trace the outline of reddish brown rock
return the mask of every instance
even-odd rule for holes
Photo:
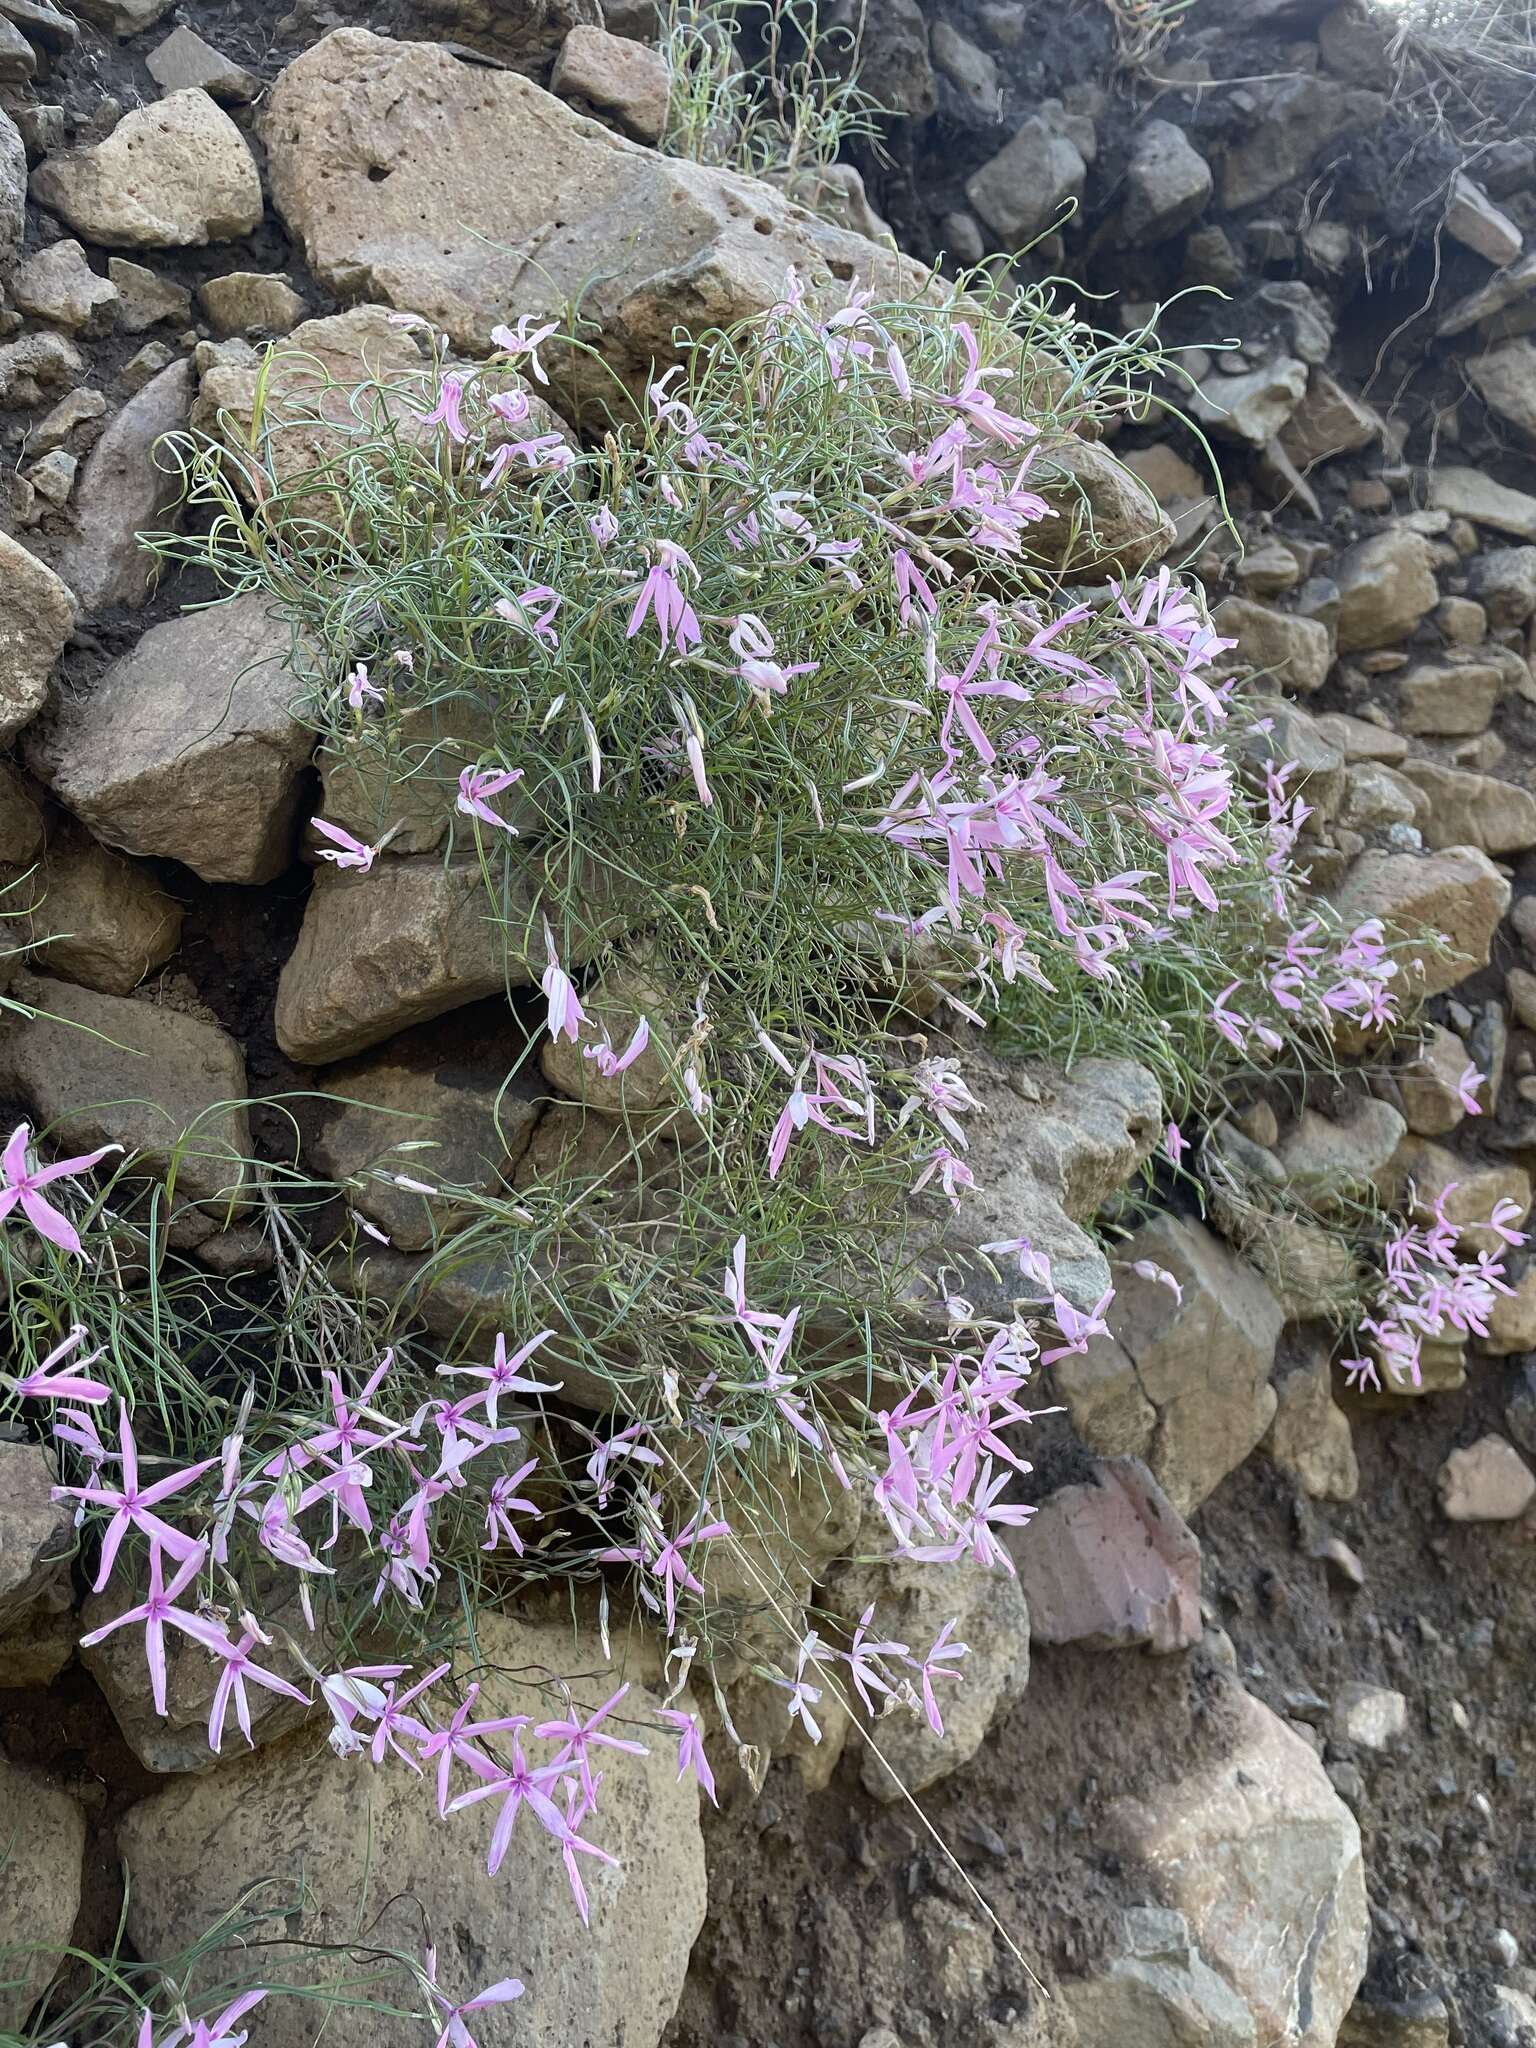
[[[1200,1638],[1200,1544],[1140,1459],[1119,1458],[1096,1464],[1092,1480],[1052,1494],[1020,1534],[1013,1551],[1029,1606],[1034,1640],[1051,1644],[1077,1643],[1092,1648],[1115,1649],[1145,1644],[1160,1655],[1188,1648]]]

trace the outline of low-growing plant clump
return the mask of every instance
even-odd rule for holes
[[[1030,1239],[966,1240],[971,1145],[997,1055],[1064,1064],[1106,1053],[1144,1063],[1163,1091],[1167,1175],[1240,1074],[1328,1060],[1336,1021],[1375,1033],[1395,1023],[1398,944],[1374,922],[1345,930],[1302,897],[1295,856],[1306,800],[1260,729],[1235,695],[1200,591],[1126,556],[1108,589],[1069,588],[1061,566],[1092,527],[1092,507],[1064,502],[1053,452],[1134,396],[1152,365],[1040,301],[815,302],[794,281],[769,317],[698,343],[589,446],[533,417],[575,340],[522,319],[484,365],[454,362],[433,335],[427,368],[353,391],[319,461],[294,475],[279,413],[181,452],[203,533],[169,545],[289,620],[329,788],[365,792],[345,817],[316,816],[314,852],[360,890],[378,881],[405,812],[441,814],[444,870],[477,874],[521,1045],[507,1089],[542,1071],[562,1100],[535,1165],[497,1194],[444,1182],[427,1150],[375,1170],[434,1205],[436,1240],[404,1270],[377,1228],[290,1162],[252,1167],[271,1275],[222,1280],[181,1253],[176,1198],[97,1153],[43,1165],[24,1125],[5,1151],[6,1411],[53,1437],[95,1590],[132,1589],[88,1641],[140,1630],[157,1710],[177,1654],[209,1659],[211,1748],[249,1740],[263,1698],[327,1714],[335,1750],[375,1769],[415,1771],[446,1824],[483,1827],[490,1877],[511,1854],[547,1855],[586,1918],[585,1873],[604,1860],[602,1778],[640,1744],[676,1743],[678,1766],[715,1796],[706,1733],[739,1748],[721,1674],[745,1664],[812,1741],[826,1702],[857,1710],[873,1743],[886,1712],[918,1712],[937,1734],[966,1653],[950,1622],[929,1642],[890,1641],[873,1609],[850,1634],[802,1611],[786,1566],[798,1501],[851,1498],[895,1558],[1009,1570],[1021,1428],[1049,1395],[1049,1368],[1102,1333],[1107,1302],[1072,1300]],[[546,1719],[484,1713],[475,1614],[534,1585],[555,1586],[604,1633],[659,1631],[668,1674],[659,1711],[635,1712],[628,1684],[588,1702],[551,1679]],[[1394,1238],[1369,1370],[1416,1378],[1418,1338],[1486,1314],[1502,1265],[1461,1261],[1443,1218]],[[468,2041],[475,2011],[520,1993],[509,1979],[454,2004],[426,1963],[417,1985],[440,2042]],[[249,2005],[210,2018],[142,2020],[144,2048],[231,2039]],[[1006,1284],[1013,1312],[987,1318],[964,1292],[975,1273]]]

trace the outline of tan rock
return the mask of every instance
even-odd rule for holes
[[[1421,827],[1426,843],[1434,848],[1475,847],[1490,855],[1502,855],[1536,846],[1536,793],[1500,777],[1471,770],[1451,768],[1432,761],[1415,759],[1405,762],[1403,772],[1428,798],[1428,809]]]
[[[1468,1447],[1451,1452],[1437,1474],[1437,1492],[1444,1517],[1454,1521],[1506,1521],[1519,1519],[1536,1499],[1536,1476],[1508,1440],[1490,1433]]]
[[[1320,621],[1236,597],[1224,599],[1216,608],[1212,619],[1222,636],[1236,640],[1236,658],[1271,682],[1301,694],[1309,694],[1323,685],[1332,663],[1332,645],[1327,627]]]
[[[96,993],[61,981],[23,973],[14,983],[14,996],[39,1014],[0,1018],[0,1085],[22,1102],[60,1150],[79,1152],[113,1142],[138,1155],[142,1172],[162,1177],[174,1163],[180,1200],[220,1206],[219,1197],[243,1205],[251,1152],[244,1059],[236,1043],[216,1026],[151,1003]]]
[[[1521,254],[1523,239],[1519,226],[1491,200],[1481,186],[1463,172],[1458,171],[1452,178],[1446,201],[1444,224],[1447,233],[1499,269],[1510,264]]]
[[[1396,1078],[1409,1130],[1416,1135],[1430,1137],[1443,1136],[1463,1121],[1466,1111],[1459,1095],[1459,1080],[1471,1062],[1463,1040],[1443,1026],[1431,1025],[1416,1055],[1397,1071]]]
[[[1276,440],[1305,394],[1308,382],[1307,364],[1295,356],[1281,355],[1255,369],[1232,375],[1212,374],[1190,395],[1189,404],[1194,417],[1219,437],[1259,449]]]
[[[144,869],[107,850],[81,830],[66,823],[52,830],[42,867],[26,887],[33,904],[28,920],[35,960],[47,974],[112,995],[124,996],[175,952],[180,939],[182,911]]]
[[[306,303],[285,275],[240,271],[211,279],[198,287],[196,300],[217,335],[285,335],[305,317]]]
[[[75,597],[62,579],[6,534],[0,532],[0,744],[8,743],[44,706],[50,672],[75,624]]]
[[[1411,938],[1427,932],[1444,934],[1449,943],[1439,956],[1427,952],[1400,958],[1397,984],[1407,998],[1442,993],[1488,962],[1493,934],[1509,906],[1511,886],[1480,849],[1460,844],[1430,855],[1400,854],[1370,848],[1358,857],[1332,895],[1335,910],[1351,925],[1379,916],[1390,932]]]
[[[0,863],[12,866],[24,866],[31,862],[43,846],[44,832],[42,813],[15,770],[7,763],[0,763]]]
[[[9,286],[10,297],[19,310],[76,332],[98,332],[110,327],[119,295],[116,285],[92,271],[79,241],[62,240],[38,252],[19,267]]]
[[[594,26],[577,24],[566,37],[550,80],[550,90],[561,98],[585,102],[602,113],[610,114],[625,132],[640,142],[658,144],[665,128],[671,92],[671,73],[661,51]]]
[[[1339,750],[1348,766],[1363,762],[1374,762],[1391,766],[1400,766],[1408,752],[1406,739],[1390,727],[1344,714],[1331,712],[1318,715],[1316,721],[1319,731],[1328,742]]]
[[[1135,575],[1158,563],[1174,544],[1178,530],[1141,480],[1099,443],[1072,436],[1043,437],[1031,475],[1053,510],[1026,530],[1025,555],[1066,574],[1082,578]]]
[[[1200,1545],[1144,1465],[1135,1459],[1121,1458],[1095,1464],[1090,1481],[1055,1491],[1042,1505],[1011,1546],[1028,1606],[1033,1642],[1110,1649],[1146,1645],[1159,1655],[1190,1648],[1201,1636]]]
[[[1536,975],[1521,968],[1511,968],[1506,975],[1506,993],[1514,1020],[1524,1029],[1536,1031]]]
[[[1384,433],[1384,423],[1379,414],[1343,386],[1325,369],[1315,366],[1310,375],[1307,391],[1280,433],[1281,446],[1293,463],[1303,470],[1368,445]]]
[[[1502,666],[1474,657],[1413,666],[1399,675],[1400,726],[1404,733],[1417,736],[1457,736],[1485,732],[1506,685]]]
[[[29,2013],[63,1963],[81,1901],[86,1819],[80,1806],[63,1791],[0,1757],[0,1839],[6,1843],[5,1882],[0,1887],[0,1952],[7,1956],[5,1988],[0,1988],[0,2029],[23,2031]]]
[[[0,1633],[11,1631],[39,1601],[62,1607],[70,1604],[69,1563],[76,1547],[72,1504],[53,1500],[52,1489],[60,1480],[53,1454],[38,1444],[0,1440]],[[4,1682],[4,1667],[0,1662],[0,1682]]]
[[[1339,559],[1332,572],[1341,592],[1337,631],[1339,652],[1346,653],[1383,647],[1405,640],[1439,600],[1430,542],[1403,523],[1353,546]]]
[[[370,873],[328,871],[317,880],[294,951],[282,970],[277,993],[276,1030],[279,1043],[293,1059],[323,1064],[363,1050],[399,1031],[510,987],[533,985],[543,972],[544,954],[534,875],[514,868],[493,904],[478,864],[452,865],[426,859],[377,863]]]
[[[350,27],[335,31],[291,63],[272,88],[264,128],[274,202],[322,283],[353,298],[366,296],[427,317],[462,347],[484,350],[491,326],[515,311],[558,318],[579,297],[605,360],[627,380],[637,381],[655,359],[672,359],[676,326],[728,324],[776,303],[791,264],[814,290],[836,270],[838,291],[861,279],[916,280],[918,275],[862,238],[820,223],[759,183],[651,153],[584,120],[524,77],[467,68],[435,45],[396,42]],[[607,380],[570,362],[570,375],[594,391]]]
[[[1164,509],[1213,497],[1212,483],[1166,443],[1157,443],[1147,448],[1128,451],[1120,457],[1122,464],[1141,480]]]
[[[126,258],[110,257],[107,266],[108,278],[119,290],[117,317],[119,326],[130,333],[139,333],[164,320],[183,327],[191,320],[192,295],[186,287]]]
[[[495,1883],[487,1883],[484,1858],[494,1803],[441,1821],[429,1785],[406,1771],[383,1773],[298,1735],[209,1776],[179,1778],[125,1815],[120,1839],[130,1875],[129,1937],[144,1954],[176,1954],[246,1892],[253,1869],[273,1874],[271,1933],[319,1945],[294,1964],[321,1981],[349,1971],[341,1956],[354,1934],[358,1897],[375,1901],[370,1941],[419,1953],[424,1915],[434,1933],[441,1981],[463,1997],[515,1969],[529,1987],[517,2008],[472,2016],[483,2048],[507,2048],[526,2040],[617,2042],[655,2048],[675,2008],[705,1908],[705,1867],[696,1788],[677,1778],[675,1746],[657,1717],[658,1697],[636,1683],[622,1706],[623,1733],[647,1743],[647,1757],[618,1756],[606,1772],[590,1836],[619,1861],[615,1869],[590,1860],[583,1873],[592,1901],[590,1932],[575,1915],[554,1845],[515,1844]],[[487,1611],[476,1623],[485,1666],[482,1712],[546,1718],[560,1709],[552,1681],[569,1671],[577,1703],[590,1711],[622,1682],[595,1641],[579,1638],[557,1620],[533,1626]],[[331,2048],[415,2048],[421,2022],[342,2002],[332,2008],[324,2031]],[[274,1999],[262,2019],[262,2048],[310,2048],[315,2007],[304,1998]],[[302,1879],[304,1910],[291,1922],[281,1914]],[[251,1983],[262,1981],[259,1944],[245,1962]],[[397,2003],[413,2002],[403,1981]]]
[[[33,196],[91,242],[119,248],[166,248],[198,246],[247,234],[259,224],[263,210],[260,179],[253,156],[238,128],[205,92],[193,89],[171,93],[153,105],[127,113],[103,143],[47,158],[32,175]]]
[[[1277,1408],[1263,1448],[1274,1463],[1291,1475],[1310,1498],[1343,1501],[1355,1499],[1360,1479],[1349,1420],[1333,1397],[1332,1371],[1327,1355],[1309,1360],[1276,1378]]]
[[[1528,1266],[1516,1284],[1512,1295],[1498,1297],[1488,1319],[1489,1335],[1482,1342],[1482,1348],[1495,1356],[1510,1356],[1526,1352],[1536,1352],[1536,1266]]]
[[[90,695],[62,704],[32,751],[33,762],[64,802],[106,842],[134,853],[181,860],[205,880],[255,883],[273,879],[291,860],[302,770],[312,746],[311,731],[291,711],[303,688],[289,665],[292,642],[289,626],[269,616],[265,599],[250,594],[154,627],[100,678]]]
[[[197,87],[222,103],[241,104],[255,98],[261,89],[262,81],[205,41],[189,27],[179,25],[146,57],[146,67],[164,94]]]
[[[1466,1159],[1429,1140],[1412,1138],[1403,1141],[1398,1162],[1413,1190],[1415,1214],[1427,1221],[1443,1197],[1445,1215],[1457,1228],[1458,1243],[1465,1252],[1501,1253],[1504,1241],[1486,1223],[1497,1204],[1511,1204],[1510,1222],[1517,1230],[1531,1211],[1532,1191],[1530,1176],[1515,1165],[1489,1165]]]

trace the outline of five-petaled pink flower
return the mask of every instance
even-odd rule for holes
[[[680,545],[660,539],[655,544],[656,559],[646,577],[627,624],[626,637],[632,638],[640,631],[648,614],[654,618],[663,655],[671,649],[684,656],[700,643],[702,636],[698,618],[682,587],[680,577],[684,572],[697,577],[697,571],[690,555]]]
[[[83,1174],[122,1146],[114,1144],[43,1167],[29,1167],[30,1126],[24,1122],[13,1131],[0,1158],[0,1219],[8,1215],[19,1204],[23,1214],[42,1237],[64,1250],[81,1257],[83,1247],[72,1221],[44,1197],[40,1190],[54,1181]]]
[[[163,1553],[157,1545],[151,1548],[149,1564],[149,1589],[144,1600],[80,1639],[82,1646],[90,1647],[124,1625],[143,1624],[145,1631],[145,1648],[156,1712],[164,1718],[167,1710],[167,1668],[164,1630],[169,1624],[218,1654],[229,1644],[224,1629],[215,1621],[177,1607],[176,1603],[203,1565],[207,1546],[198,1544],[182,1559],[168,1587],[163,1580]]]
[[[178,1558],[200,1557],[206,1545],[165,1522],[154,1509],[219,1463],[218,1458],[207,1458],[144,1487],[139,1485],[137,1448],[127,1404],[120,1406],[119,1433],[119,1484],[115,1487],[104,1484],[100,1477],[90,1486],[54,1488],[54,1496],[112,1509],[112,1516],[102,1540],[98,1574],[92,1589],[100,1593],[108,1582],[120,1547],[130,1527],[136,1528],[149,1537],[152,1559],[162,1548]]]
[[[513,2001],[522,1996],[525,1986],[516,1977],[500,1980],[472,1998],[456,2004],[437,1986],[435,1948],[427,1951],[426,1970],[428,1988],[443,2017],[443,2025],[432,2048],[478,2048],[464,2020],[465,2014]]]
[[[0,1373],[0,1382],[20,1398],[67,1400],[96,1405],[111,1399],[111,1389],[104,1383],[84,1376],[84,1369],[104,1354],[104,1346],[65,1367],[61,1362],[79,1347],[88,1335],[85,1326],[76,1324],[62,1341],[51,1350],[34,1370],[21,1378]]]

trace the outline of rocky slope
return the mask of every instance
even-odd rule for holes
[[[1235,1197],[1225,1210],[1154,1218],[1121,1248],[1111,1335],[1061,1374],[1033,1450],[1038,1518],[1018,1543],[1019,1581],[967,1585],[972,1668],[949,1751],[901,1756],[915,1808],[843,1725],[705,1815],[647,1770],[622,1817],[638,1853],[582,1949],[548,1902],[512,1895],[488,1910],[422,1816],[378,1808],[385,1892],[414,1892],[465,1953],[536,1955],[562,1982],[564,2038],[679,2048],[1069,2048],[1408,2048],[1536,2042],[1536,1738],[1526,1680],[1536,1642],[1536,1268],[1520,1272],[1485,1341],[1443,1352],[1421,1398],[1348,1396],[1330,1376],[1328,1242],[1259,1230]],[[12,474],[0,521],[0,733],[14,748],[0,793],[0,859],[47,882],[29,930],[45,946],[15,994],[98,1035],[10,1018],[0,1030],[0,1091],[69,1141],[159,1146],[214,1104],[346,1074],[346,1094],[474,1132],[500,1079],[479,1002],[502,978],[467,937],[429,843],[396,849],[384,913],[310,883],[296,834],[315,774],[261,615],[181,616],[199,583],[156,587],[135,538],[172,498],[148,451],[164,431],[250,408],[256,341],[290,333],[336,375],[414,348],[387,310],[428,310],[471,352],[497,317],[585,283],[606,363],[631,381],[681,324],[724,321],[772,303],[788,263],[843,284],[893,276],[897,258],[758,185],[656,156],[659,79],[642,9],[554,5],[399,0],[383,11],[140,0],[0,1],[0,435]],[[1122,69],[1106,7],[877,0],[868,38],[868,85],[902,113],[874,194],[913,256],[968,261],[1046,235],[1025,266],[1114,292],[1103,317],[1125,334],[1186,285],[1162,326],[1182,368],[1166,390],[1216,447],[1239,546],[1194,425],[1130,419],[1112,439],[1145,528],[1199,566],[1306,792],[1314,883],[1356,915],[1425,921],[1451,940],[1421,971],[1434,1030],[1423,1048],[1325,1085],[1257,1090],[1228,1141],[1247,1188],[1349,1174],[1530,1203],[1536,1125],[1536,148],[1515,87],[1461,117],[1394,54],[1372,10],[1294,0],[1206,0],[1156,59]],[[231,1884],[310,1842],[317,1934],[346,1913],[363,1837],[309,1737],[277,1724],[235,1780],[192,1774],[195,1684],[162,1727],[121,1663],[77,1664],[68,1532],[37,1450],[0,1444],[0,1839],[14,1840],[0,1897],[0,1940],[107,1942],[127,1858],[135,1944],[175,1948],[230,1892],[186,1885],[192,1843]],[[1041,1079],[991,1134],[1017,1207],[1096,1276],[1100,1254],[1081,1233],[1150,1148],[1157,1108],[1136,1070]],[[260,1109],[203,1133],[190,1191],[212,1197],[263,1134]],[[857,1616],[870,1592],[839,1529],[818,1550],[825,1604]],[[377,1138],[331,1125],[310,1139],[321,1172],[357,1172]],[[895,1578],[881,1594],[917,1632],[933,1590]],[[1141,1256],[1177,1275],[1183,1300],[1125,1270]],[[1455,1085],[1469,1060],[1488,1077],[1473,1119]],[[40,1963],[0,2011],[10,2025],[47,1978]],[[238,1216],[199,1255],[240,1258]]]

